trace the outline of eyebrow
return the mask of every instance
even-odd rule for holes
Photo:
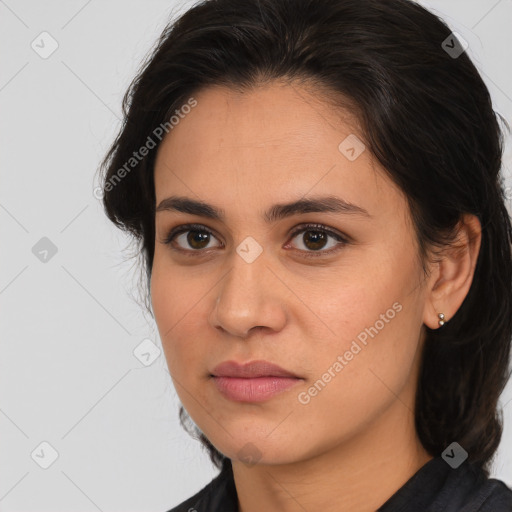
[[[355,214],[367,217],[372,217],[364,208],[348,202],[336,196],[323,196],[314,198],[302,199],[288,203],[281,203],[273,205],[264,213],[263,218],[268,224],[294,215],[318,212],[329,212],[341,214]],[[225,218],[225,211],[205,202],[181,196],[172,196],[162,200],[156,209],[156,212],[167,211],[175,211],[200,216],[219,221],[224,222]]]

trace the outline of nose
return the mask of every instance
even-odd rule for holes
[[[245,338],[249,336],[251,330],[263,330],[279,331],[286,325],[287,315],[284,298],[287,293],[287,289],[268,266],[263,253],[253,263],[248,263],[235,253],[232,268],[221,280],[216,289],[217,297],[209,318],[210,324],[214,327],[237,337]]]

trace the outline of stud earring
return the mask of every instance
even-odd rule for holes
[[[438,316],[439,320],[438,321],[439,326],[443,326],[445,323],[445,317],[443,313],[439,313]]]

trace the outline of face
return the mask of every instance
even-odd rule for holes
[[[218,450],[233,460],[252,455],[269,464],[286,463],[306,459],[367,433],[394,407],[404,418],[412,413],[426,297],[414,231],[405,197],[371,158],[354,119],[324,102],[321,95],[300,87],[275,83],[242,94],[223,87],[210,87],[193,96],[198,103],[171,129],[158,150],[154,173],[157,211],[155,218],[156,239],[151,284],[152,306],[170,372],[180,399],[192,419]],[[275,364],[299,378],[240,379],[212,377],[215,367],[226,360],[242,364],[258,360]],[[212,208],[206,211],[167,200],[172,196],[207,203]],[[271,208],[299,201],[314,201],[291,208]],[[208,215],[216,209],[218,217]]]

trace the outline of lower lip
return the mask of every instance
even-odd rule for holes
[[[218,390],[227,398],[234,401],[243,402],[262,402],[292,387],[302,380],[301,378],[278,377],[239,378],[232,377],[213,377],[213,380]]]

